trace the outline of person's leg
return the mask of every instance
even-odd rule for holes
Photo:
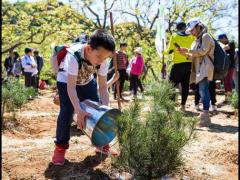
[[[216,81],[214,80],[212,81],[210,81],[209,84],[209,89],[211,104],[213,106],[215,106],[216,100]]]
[[[203,104],[203,110],[205,111],[209,111],[210,101],[209,85],[209,81],[206,79],[205,79],[200,82],[199,83],[199,91]]]
[[[26,72],[24,73],[25,79],[25,87],[30,87],[32,82],[31,74],[33,73],[31,73]]]
[[[200,102],[201,97],[199,93],[199,84],[195,84],[194,87],[194,94],[195,98],[194,96],[194,102],[195,106],[198,106],[199,104],[199,100]]]
[[[120,76],[120,88],[119,86],[120,92],[120,97],[122,97],[122,94],[124,85],[125,77],[124,70],[119,70]]]
[[[235,86],[235,91],[238,92],[238,71],[234,71],[233,78]]]
[[[229,69],[227,74],[225,78],[224,79],[224,85],[225,93],[231,92],[232,83],[231,78],[231,69]]]
[[[183,67],[181,68],[185,71],[181,73],[184,75],[182,75],[181,84],[182,89],[181,94],[181,105],[184,106],[185,106],[189,92],[189,83],[191,71],[191,63],[183,63]]]
[[[178,70],[179,71],[178,65],[176,64],[175,63],[172,67],[169,78],[169,81],[175,86],[173,87],[177,87],[179,82],[180,82],[179,74]],[[175,101],[176,97],[176,95],[175,93],[172,97],[171,95],[171,100]]]
[[[52,158],[52,162],[56,165],[63,165],[65,161],[64,156],[65,156],[66,148],[67,150],[69,146],[70,134],[70,127],[73,116],[74,109],[68,95],[67,89],[67,85],[68,84],[64,83],[57,82],[57,87],[59,95],[60,103],[60,110],[57,121],[56,136],[56,138],[55,143],[56,147],[54,151],[54,154]]]
[[[119,74],[119,79],[118,80],[119,84],[120,98],[122,97],[121,92],[122,92],[121,89],[122,91],[123,81],[123,72],[122,74],[123,71],[122,70],[118,70]],[[117,93],[117,85],[115,82],[114,93],[114,99],[116,99]]]
[[[208,126],[211,122],[209,114],[210,99],[209,88],[209,82],[206,77],[205,79],[204,79],[200,82],[199,83],[199,92],[201,96],[201,98],[203,102],[203,108],[204,112],[202,114],[201,112],[200,119],[200,126]]]
[[[35,90],[38,92],[38,88],[37,79],[38,78],[37,75],[34,75],[32,78],[32,84]]]
[[[40,72],[38,72],[37,79],[37,88],[39,88],[39,84],[40,76]]]
[[[92,101],[99,102],[100,100],[98,93],[97,87],[97,83],[95,77],[91,82],[86,85],[82,86],[77,86],[76,89],[78,97],[80,101],[84,101],[84,100],[88,99]]]
[[[133,89],[133,93],[135,97],[137,95],[138,81],[138,76],[136,75],[131,75],[132,77],[132,81],[133,85],[132,83]]]
[[[138,78],[138,86],[140,89],[142,93],[144,90],[141,80],[141,78]]]

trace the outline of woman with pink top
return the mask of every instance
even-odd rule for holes
[[[134,51],[134,52],[136,55],[132,61],[130,73],[130,82],[132,86],[133,90],[134,97],[138,96],[137,95],[138,84],[138,80],[143,71],[144,65],[144,59],[142,55],[142,49],[141,47],[137,47]]]

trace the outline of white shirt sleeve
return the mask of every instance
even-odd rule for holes
[[[64,60],[64,69],[67,73],[68,74],[75,76],[79,75],[78,74],[78,63],[74,56],[69,53],[68,52]]]
[[[98,74],[102,76],[107,76],[109,64],[108,63],[106,59],[100,66],[100,69],[98,70]]]

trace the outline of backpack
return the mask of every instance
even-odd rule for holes
[[[58,73],[58,71],[63,71],[63,69],[59,69],[59,67],[62,61],[65,57],[68,51],[66,50],[71,46],[65,45],[59,45],[54,47],[53,52],[51,58],[51,62],[52,68],[54,72],[54,73]],[[83,61],[85,61],[81,56],[79,52],[77,51],[72,54],[76,59],[79,65],[79,69],[81,68],[82,62]],[[89,63],[88,61],[87,63]]]
[[[217,40],[212,37],[214,41],[215,45],[214,52],[214,59],[213,59],[209,56],[208,56],[213,64],[214,68],[213,80],[223,80],[226,75],[227,75],[230,63],[229,56],[220,45]],[[202,43],[202,38],[201,36],[200,43],[201,45]]]

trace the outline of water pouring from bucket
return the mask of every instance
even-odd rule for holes
[[[103,105],[99,105],[97,102],[89,101],[91,100],[86,100],[82,102],[80,102],[80,107],[85,111],[91,114],[91,116],[86,119],[86,129],[82,130],[90,139],[93,145],[97,147],[101,147],[106,145],[110,143],[116,136],[117,132],[117,126],[115,121],[117,117],[121,114],[121,111],[117,109],[111,108],[107,106]]]

